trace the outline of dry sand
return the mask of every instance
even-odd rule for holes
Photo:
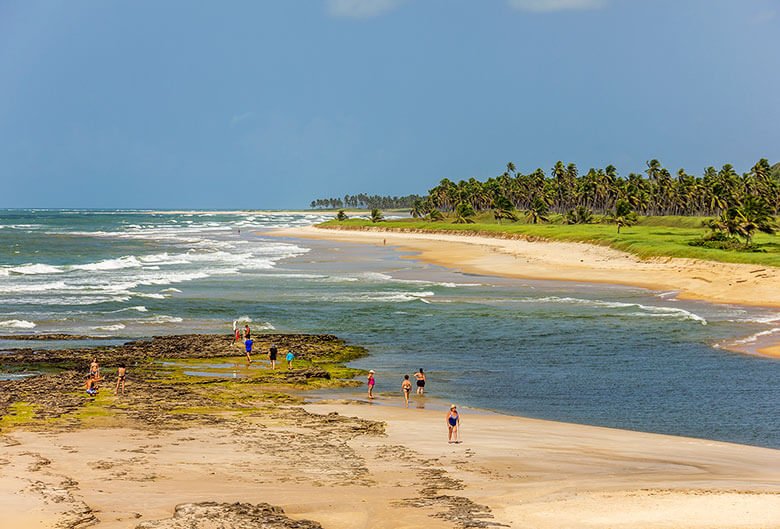
[[[320,414],[334,413],[387,422],[386,434],[345,435],[345,430],[321,421],[303,421],[293,425],[256,415],[228,425],[207,425],[176,431],[146,431],[112,428],[51,433],[17,432],[4,436],[0,475],[0,528],[11,529],[34,527],[75,527],[126,528],[161,519],[154,527],[178,527],[170,519],[176,505],[201,501],[267,503],[281,506],[290,518],[315,520],[327,529],[372,529],[485,527],[546,528],[780,528],[780,451],[730,444],[463,411],[462,444],[447,444],[444,410],[421,409],[343,401],[306,406],[308,411]],[[224,527],[202,521],[185,527]],[[229,527],[258,527],[237,522]],[[291,416],[304,411],[290,407]]]
[[[289,237],[334,240],[345,242],[392,246],[415,254],[407,257],[469,273],[533,279],[604,283],[638,286],[658,291],[675,291],[678,298],[703,300],[708,302],[771,307],[780,307],[780,268],[675,258],[642,260],[633,255],[606,247],[582,243],[519,240],[478,236],[375,230],[347,230],[301,227],[273,231],[265,234]],[[763,355],[780,357],[780,344],[763,344],[757,351]]]

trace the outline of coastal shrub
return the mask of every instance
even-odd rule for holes
[[[689,242],[688,244],[692,246],[729,251],[766,252],[763,249],[752,243],[746,244],[736,237],[730,236],[726,233],[721,231],[714,231],[702,237]]]

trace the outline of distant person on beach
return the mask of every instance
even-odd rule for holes
[[[447,415],[446,421],[448,426],[448,441],[449,443],[453,442],[453,436],[455,436],[457,443],[458,439],[459,415],[457,411],[456,405],[452,404],[449,411]]]
[[[414,375],[416,379],[416,384],[417,388],[416,393],[423,396],[425,387],[426,377],[421,367],[418,372]]]
[[[237,321],[233,319],[233,325],[234,343],[238,343],[240,340],[240,332],[237,325]]]
[[[375,380],[374,376],[375,372],[374,370],[370,370],[368,374],[368,398],[370,399],[374,399],[373,392],[373,391],[375,384]]]
[[[93,378],[98,379],[100,378],[99,369],[99,365],[96,357],[93,357],[92,361],[90,365],[89,376]]]
[[[249,364],[250,362],[250,365],[252,361],[251,356],[252,348],[253,344],[253,340],[249,339],[248,338],[245,342],[245,353]]]
[[[97,382],[95,378],[91,375],[89,375],[86,380],[85,384],[85,388],[86,392],[89,396],[95,396],[98,391]]]
[[[248,324],[245,325],[244,334],[244,338],[245,340],[249,340],[251,337],[251,333],[250,328]]]
[[[120,364],[117,370],[117,381],[115,390],[115,394],[119,394],[120,389],[121,387],[121,394],[124,395],[125,387],[126,371],[126,367],[124,363]]]
[[[288,369],[292,369],[293,365],[293,361],[295,357],[293,350],[289,350],[286,356],[286,360],[288,365]]]
[[[275,344],[272,344],[269,351],[269,356],[270,364],[272,369],[275,369],[278,351],[278,350]]]
[[[404,379],[402,383],[402,390],[404,397],[405,401],[405,405],[408,409],[409,403],[409,397],[412,386],[409,375],[404,375]]]

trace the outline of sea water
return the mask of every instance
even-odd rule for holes
[[[239,213],[118,211],[0,210],[0,335],[60,332],[106,337],[86,345],[164,334],[200,332],[231,332],[233,319],[249,322],[255,331],[331,333],[368,348],[371,354],[353,365],[377,371],[377,392],[398,395],[402,376],[423,367],[428,375],[427,393],[463,405],[534,417],[779,447],[780,361],[727,351],[722,346],[742,342],[744,346],[780,331],[780,314],[775,310],[675,300],[674,293],[615,286],[508,279],[463,274],[413,260],[413,256],[390,247],[272,237],[265,233],[275,228],[305,226],[324,220],[327,215],[274,212]],[[23,342],[0,339],[0,350],[16,347],[69,347],[69,343]]]

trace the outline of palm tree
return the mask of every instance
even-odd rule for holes
[[[494,199],[493,210],[494,217],[500,225],[502,219],[507,219],[513,222],[517,220],[517,217],[514,206],[504,195],[499,195]]]
[[[592,210],[583,205],[579,205],[574,209],[570,210],[566,215],[565,222],[568,224],[590,224],[593,220],[593,215]]]
[[[380,210],[375,208],[371,210],[370,215],[370,220],[374,223],[380,222],[384,220],[384,218]]]
[[[459,224],[469,224],[474,223],[473,217],[475,216],[475,212],[472,206],[467,202],[460,202],[457,206],[455,210],[455,218],[453,222]]]
[[[527,221],[533,224],[536,224],[540,222],[548,222],[547,214],[549,209],[548,206],[541,197],[536,197],[526,212],[526,217]]]
[[[749,248],[752,244],[752,238],[755,232],[758,231],[769,234],[774,234],[777,228],[775,221],[771,213],[770,208],[765,201],[756,197],[748,197],[741,206],[733,208],[735,217],[737,221],[739,235],[745,239],[745,246]]]
[[[420,218],[426,215],[425,208],[425,202],[421,199],[416,199],[414,202],[410,212],[410,215],[414,218]]]
[[[432,222],[436,222],[443,221],[444,217],[443,213],[439,210],[435,208],[432,208],[427,215],[427,220],[431,221]]]
[[[617,232],[620,233],[621,227],[630,226],[636,223],[637,219],[636,213],[631,208],[631,206],[627,200],[619,200],[615,206],[615,210],[610,214],[609,219],[611,222],[617,224]]]
[[[345,213],[343,209],[341,210],[339,210],[336,216],[336,220],[340,221],[344,221],[348,219],[348,217]]]

